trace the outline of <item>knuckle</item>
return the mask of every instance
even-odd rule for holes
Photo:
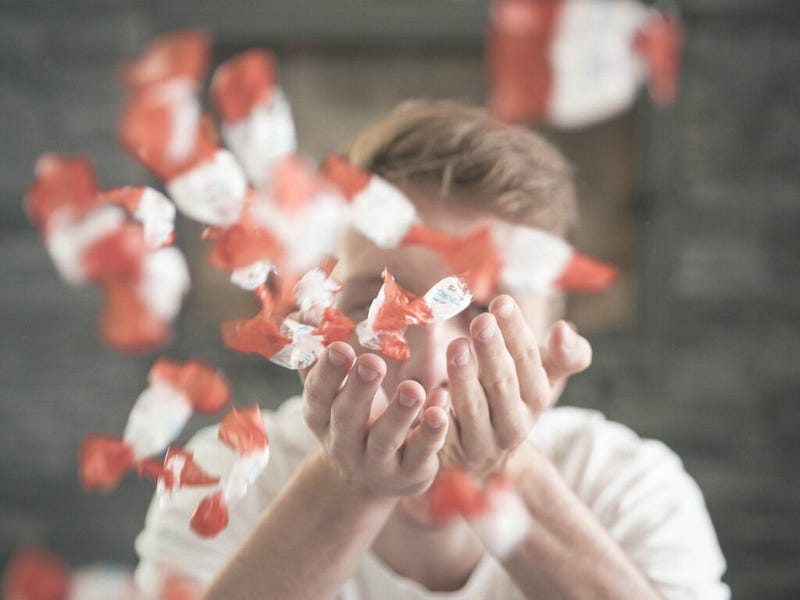
[[[482,384],[487,393],[492,397],[501,398],[506,397],[514,391],[516,380],[509,376],[496,377],[486,378]]]
[[[526,344],[521,347],[509,353],[516,364],[522,363],[531,363],[539,360],[539,349],[533,344]]]

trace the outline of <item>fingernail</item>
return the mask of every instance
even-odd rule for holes
[[[357,372],[359,377],[363,382],[368,383],[374,381],[378,377],[379,373],[376,371],[364,366],[362,363],[357,366]]]
[[[481,341],[485,342],[491,340],[497,332],[497,327],[492,319],[492,322],[478,333],[477,336]]]
[[[470,352],[469,347],[459,354],[455,356],[453,362],[458,366],[463,367],[468,365],[470,361]]]
[[[333,349],[329,349],[328,353],[328,357],[331,363],[335,366],[339,367],[344,366],[347,362],[347,357],[340,352]]]
[[[445,421],[440,418],[436,413],[429,413],[425,415],[425,420],[429,427],[435,429],[439,429],[445,425]]]
[[[511,316],[513,312],[513,303],[506,299],[501,302],[497,307],[496,311],[498,316],[505,319]]]
[[[411,396],[401,393],[398,397],[398,401],[401,405],[409,408],[413,407],[417,404],[417,400],[415,397]]]

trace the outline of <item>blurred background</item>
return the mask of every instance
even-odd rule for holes
[[[703,489],[728,565],[727,580],[737,598],[800,598],[800,369],[795,365],[800,352],[800,168],[800,5],[790,0],[686,0],[668,5],[685,23],[678,101],[667,110],[654,107],[643,91],[630,110],[578,130],[541,129],[575,163],[583,219],[573,238],[578,248],[621,266],[623,278],[608,294],[570,299],[570,316],[595,345],[594,367],[572,381],[561,402],[600,410],[646,437],[661,439],[675,450]],[[157,33],[189,26],[204,26],[215,39],[214,65],[249,47],[268,46],[276,52],[283,86],[294,109],[301,151],[318,158],[344,144],[358,129],[408,97],[455,98],[481,105],[488,95],[483,56],[489,1],[296,0],[291,2],[237,0],[47,1],[0,0],[0,251],[2,255],[0,382],[0,570],[21,543],[40,542],[76,566],[102,560],[134,565],[133,539],[140,529],[153,486],[129,477],[112,496],[82,493],[77,478],[77,452],[86,431],[120,432],[156,355],[202,359],[222,368],[234,386],[235,402],[273,407],[299,388],[295,375],[257,357],[232,354],[221,347],[219,320],[254,313],[250,298],[205,266],[199,226],[180,217],[177,241],[189,257],[194,284],[170,347],[144,356],[122,356],[107,349],[97,340],[95,325],[101,298],[93,288],[71,289],[61,282],[37,234],[20,206],[41,152],[88,153],[95,162],[101,187],[158,183],[118,147],[115,129],[123,93],[116,78],[119,65],[137,56]],[[214,419],[193,418],[189,433]]]

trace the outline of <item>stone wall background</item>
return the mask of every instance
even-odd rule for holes
[[[726,578],[738,598],[796,598],[800,596],[800,481],[796,475],[800,448],[800,312],[799,308],[800,208],[800,13],[794,1],[688,0],[680,3],[688,29],[679,104],[668,112],[641,111],[636,145],[642,149],[632,212],[636,303],[625,327],[594,334],[595,366],[572,382],[562,402],[599,409],[647,437],[660,438],[677,451],[703,489],[730,567]],[[480,102],[483,94],[480,55],[486,2],[297,1],[292,3],[200,0],[190,9],[175,0],[124,2],[120,0],[0,1],[0,251],[2,255],[0,383],[0,568],[18,544],[36,540],[78,565],[101,560],[134,563],[132,540],[139,530],[152,488],[144,482],[127,481],[110,497],[82,494],[75,473],[79,441],[86,430],[120,432],[154,356],[120,357],[102,348],[93,333],[100,300],[93,291],[65,289],[19,206],[37,155],[44,151],[89,152],[105,187],[150,181],[148,175],[120,152],[113,132],[121,95],[114,79],[116,65],[137,54],[151,36],[172,27],[199,24],[209,27],[218,39],[217,59],[254,44],[276,45],[280,54],[283,80],[296,111],[302,148],[317,157],[405,96],[451,96]],[[173,344],[163,352],[181,360],[193,355],[222,367],[234,383],[237,402],[272,405],[298,387],[291,375],[254,357],[232,355],[221,348],[216,327],[220,319],[248,311],[248,300],[202,266],[197,227],[183,221],[178,240],[193,256],[194,286]],[[194,419],[192,432],[211,420]]]

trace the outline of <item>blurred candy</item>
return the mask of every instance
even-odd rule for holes
[[[402,245],[423,245],[439,253],[453,270],[457,274],[465,281],[472,294],[478,301],[487,303],[496,291],[502,266],[502,262],[492,236],[490,227],[483,227],[463,237],[449,235],[421,224],[414,224],[409,230],[402,240]]]
[[[192,452],[181,448],[173,447],[168,450],[163,464],[160,468],[156,477],[158,485],[157,494],[162,501],[168,501],[174,492],[185,486],[193,486],[214,485],[219,483],[219,478],[208,474],[196,463]]]
[[[510,482],[499,476],[492,477],[482,488],[467,472],[456,469],[442,469],[426,495],[429,513],[434,520],[444,523],[458,516],[464,517],[469,523],[490,554],[500,559],[507,557],[527,536],[532,526],[532,518],[522,499],[514,490]]]
[[[161,571],[159,589],[153,597],[137,591],[131,571],[114,565],[102,564],[83,567],[71,572],[59,558],[40,548],[29,546],[17,550],[4,570],[2,596],[3,600],[200,600],[200,588],[188,579],[168,570]]]
[[[105,203],[116,204],[124,207],[144,227],[144,239],[150,247],[158,247],[172,244],[174,240],[175,207],[165,196],[153,188],[144,186],[138,187],[129,186],[102,191],[99,194],[100,202]]]
[[[647,63],[650,75],[649,84],[651,98],[659,105],[666,106],[673,104],[676,98],[678,85],[680,49],[684,38],[684,29],[677,17],[659,13],[654,11],[635,36],[634,47],[644,58]]]
[[[256,404],[242,409],[232,408],[222,422],[218,432],[218,438],[238,455],[229,471],[221,476],[218,489],[201,500],[190,520],[191,529],[202,537],[214,537],[227,526],[229,519],[229,507],[237,500],[241,499],[269,462],[269,445],[260,410]]]
[[[153,88],[141,91],[128,99],[123,109],[119,124],[119,134],[122,145],[141,163],[163,180],[168,181],[211,156],[217,148],[217,140],[209,124],[202,118],[200,105],[193,86],[184,81],[176,81]]]
[[[379,176],[370,174],[347,162],[344,158],[333,155],[324,160],[322,167],[324,175],[337,185],[350,202],[349,224],[379,247],[386,248],[397,247],[411,225],[417,218],[416,208],[401,191]]]
[[[498,221],[493,228],[493,234],[496,246],[500,249],[503,267],[500,276],[501,281],[510,288],[522,292],[550,293],[554,290],[596,292],[605,289],[615,281],[618,273],[613,266],[577,252],[563,239],[547,232],[529,227],[520,227]]]
[[[384,283],[369,308],[367,318],[355,327],[359,342],[363,347],[377,350],[386,356],[400,360],[409,359],[410,351],[403,334],[408,326],[440,322],[450,318],[467,308],[472,301],[472,297],[464,282],[453,276],[445,278],[436,283],[424,296],[418,297],[399,286],[387,268],[382,273]]]
[[[212,97],[222,118],[222,137],[241,163],[251,182],[257,187],[263,187],[271,175],[271,169],[276,159],[293,153],[297,145],[294,124],[290,106],[276,80],[274,58],[268,50],[254,49],[243,53],[219,66],[215,72],[211,86]]]
[[[71,157],[48,153],[38,157],[34,168],[35,178],[26,195],[24,203],[28,215],[44,236],[49,233],[52,220],[56,219],[60,222],[71,222],[83,216],[101,200],[96,195],[96,176],[90,160],[87,156]]]
[[[183,365],[164,359],[159,359],[153,366],[148,377],[149,384],[136,401],[130,413],[122,439],[92,433],[85,437],[81,450],[80,463],[81,479],[85,488],[109,491],[115,487],[122,476],[137,464],[164,451],[167,447],[180,433],[194,410],[205,412],[216,412],[230,400],[230,387],[220,372],[198,361],[190,361]],[[142,472],[151,474],[149,467],[143,465]]]
[[[599,0],[497,0],[492,4],[490,29],[487,46],[490,87],[490,108],[500,118],[512,122],[543,121],[562,127],[582,127],[617,114],[631,106],[648,65],[657,90],[656,96],[666,102],[673,96],[677,60],[666,57],[677,55],[672,29],[648,29],[647,23],[653,13],[646,5],[630,0],[609,3]],[[645,52],[647,65],[642,62],[636,48]],[[644,26],[644,38],[639,38]]]
[[[211,40],[207,33],[198,29],[188,29],[166,33],[157,37],[148,46],[140,57],[123,68],[122,77],[125,84],[131,88],[149,87],[178,79],[185,80],[196,86],[200,85],[208,67],[211,47]]]
[[[4,570],[2,596],[4,600],[68,600],[70,596],[70,574],[68,568],[60,559],[37,547],[25,547],[15,552]]]

